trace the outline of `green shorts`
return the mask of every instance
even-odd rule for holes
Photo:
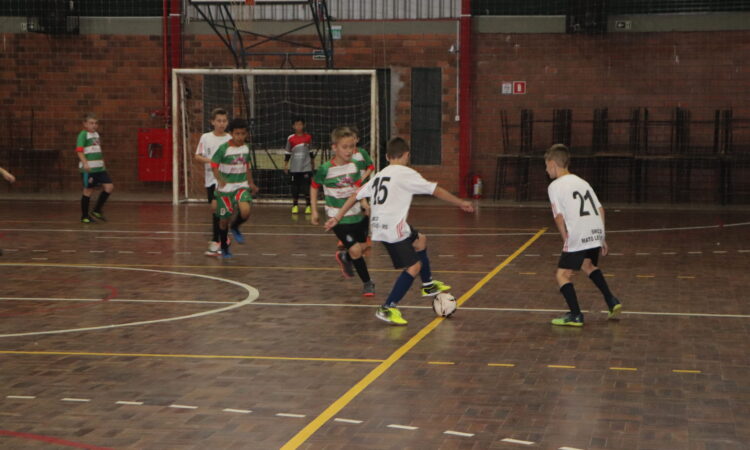
[[[237,206],[240,202],[244,202],[248,203],[252,202],[252,195],[248,189],[242,188],[230,193],[215,191],[215,196],[217,203],[215,215],[221,219],[227,219],[232,216]]]

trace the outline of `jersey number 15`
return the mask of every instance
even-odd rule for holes
[[[372,198],[372,205],[382,205],[386,200],[388,196],[388,189],[386,185],[390,180],[390,177],[379,177],[374,180],[372,189],[373,193]]]

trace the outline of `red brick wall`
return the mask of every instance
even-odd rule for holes
[[[120,192],[169,192],[170,185],[158,183],[142,183],[137,180],[137,132],[139,128],[160,127],[164,121],[150,115],[162,106],[162,53],[160,36],[88,35],[53,38],[30,33],[4,35],[5,50],[0,54],[0,87],[2,91],[1,129],[6,137],[0,144],[0,165],[15,166],[19,180],[14,191],[36,191],[75,192],[81,187],[76,167],[75,138],[80,129],[80,116],[88,110],[98,114],[106,164]],[[399,76],[403,85],[398,95],[395,132],[408,138],[410,131],[410,67],[441,67],[443,71],[443,165],[419,167],[428,178],[438,179],[448,190],[457,191],[458,124],[453,121],[456,109],[455,57],[446,51],[454,41],[451,35],[365,36],[347,35],[344,40],[336,42],[336,67],[341,68],[389,68]],[[184,42],[184,67],[232,67],[234,63],[228,51],[215,35],[187,35]],[[59,149],[59,163],[51,169],[44,160],[37,169],[19,149],[32,147],[39,149]],[[254,59],[252,67],[279,68],[282,62],[281,56]],[[321,67],[321,63],[308,57],[293,57],[294,67]],[[263,51],[290,50],[289,46],[265,45]],[[34,126],[31,132],[32,109]]]
[[[551,120],[554,108],[571,108],[574,120],[592,120],[594,108],[609,108],[609,117],[626,119],[631,108],[644,107],[649,109],[651,120],[669,120],[675,107],[689,108],[693,120],[707,120],[707,125],[694,124],[691,129],[691,143],[708,147],[712,146],[714,110],[733,108],[735,117],[750,118],[750,62],[747,57],[750,50],[750,32],[611,33],[604,36],[592,36],[557,34],[480,34],[475,41],[476,71],[474,75],[475,115],[473,165],[488,183],[492,193],[497,154],[518,152],[520,131],[517,127],[510,131],[511,149],[504,149],[500,136],[500,110],[507,110],[511,124],[519,124],[521,109],[534,109],[535,119]],[[591,147],[591,124],[575,124],[572,133],[572,147],[580,149]],[[541,151],[552,143],[551,124],[536,124],[534,131],[535,150]],[[527,83],[527,95],[501,95],[501,82],[525,79]],[[670,129],[666,127],[651,129],[652,145],[668,146]],[[617,145],[627,145],[627,125],[613,126],[610,142]],[[735,141],[750,145],[749,132],[735,134]]]

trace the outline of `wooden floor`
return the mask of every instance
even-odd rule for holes
[[[475,215],[431,205],[414,208],[409,221],[426,234],[435,277],[452,285],[452,292],[465,303],[451,320],[438,320],[414,287],[402,303],[408,327],[390,327],[373,316],[396,277],[382,248],[374,246],[368,261],[378,292],[373,300],[360,297],[361,283],[343,279],[334,260],[335,238],[279,206],[255,206],[246,229],[247,244],[233,244],[234,259],[223,261],[203,256],[209,229],[206,205],[172,207],[165,204],[109,203],[109,223],[85,226],[77,223],[77,203],[1,202],[0,236],[2,281],[0,302],[0,448],[273,449],[277,448],[356,449],[748,449],[750,444],[750,213],[735,212],[610,209],[606,220],[612,255],[600,262],[612,289],[625,305],[622,320],[608,323],[600,294],[583,275],[575,278],[586,321],[584,329],[554,328],[548,322],[565,308],[552,276],[562,242],[554,227],[548,208],[485,208]]]

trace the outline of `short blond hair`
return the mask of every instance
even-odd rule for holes
[[[356,139],[356,134],[348,127],[337,127],[332,131],[330,136],[332,144],[336,144],[342,139],[350,137],[355,137]]]
[[[553,144],[545,153],[545,161],[552,161],[556,163],[559,167],[563,168],[567,168],[569,164],[570,158],[570,154],[569,150],[567,146],[563,144]]]
[[[82,121],[85,122],[89,120],[90,119],[98,120],[98,118],[96,114],[92,112],[86,112],[82,117]]]

